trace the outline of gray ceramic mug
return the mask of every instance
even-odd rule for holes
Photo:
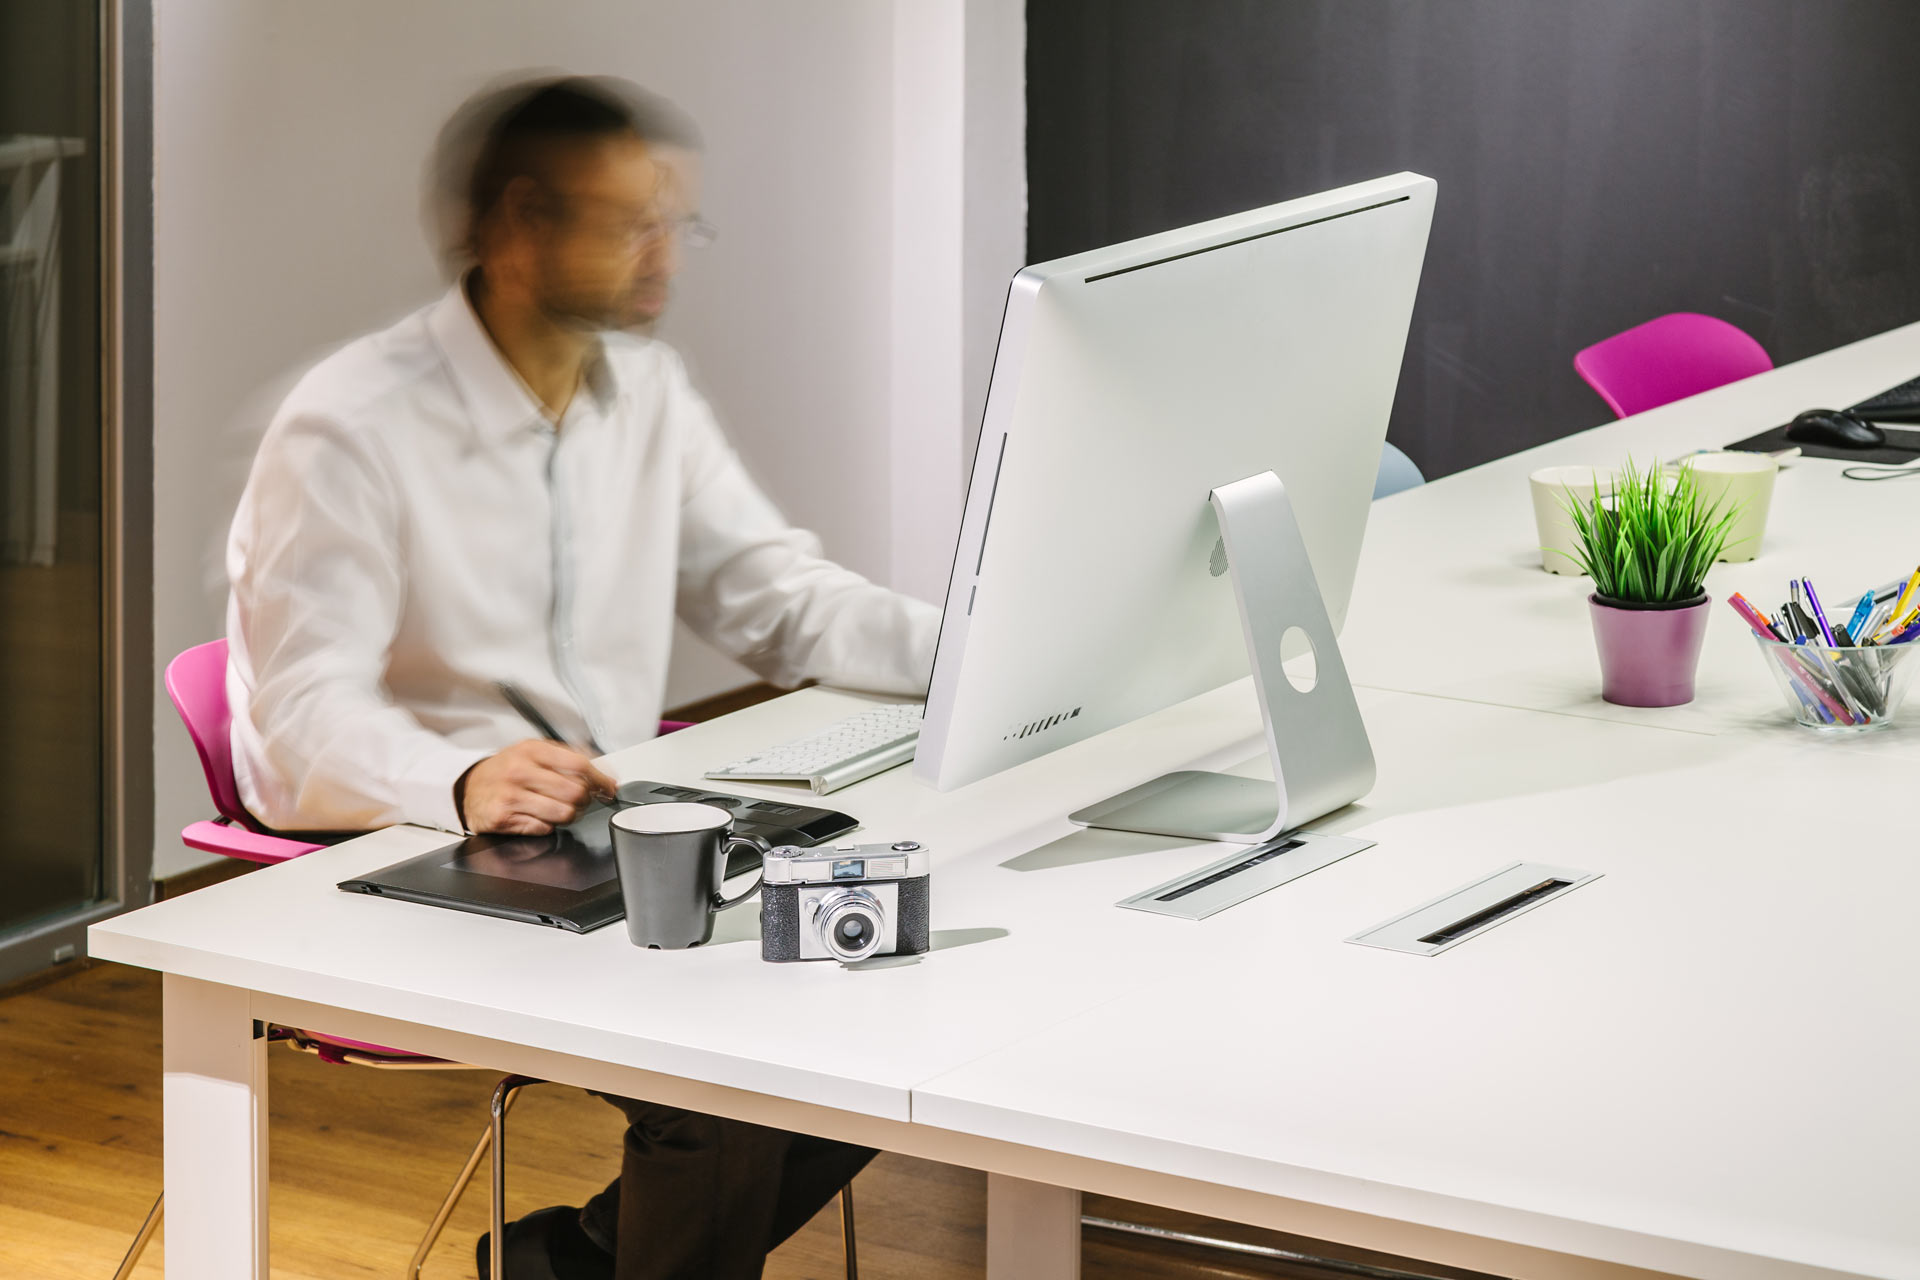
[[[693,803],[661,803],[629,806],[616,812],[610,820],[613,849],[626,912],[626,924],[630,939],[636,946],[664,949],[681,949],[700,945],[711,939],[715,912],[748,900],[760,887],[760,876],[743,892],[729,899],[720,892],[728,856],[736,845],[750,846],[764,857],[770,846],[758,837],[730,831],[732,814],[717,806]]]

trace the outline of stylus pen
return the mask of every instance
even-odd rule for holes
[[[495,687],[502,696],[527,723],[547,739],[588,755],[601,755],[596,745],[589,741],[585,747],[574,744],[564,737],[525,696],[517,687],[510,682],[496,682]]]

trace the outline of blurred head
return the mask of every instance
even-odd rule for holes
[[[625,82],[608,78],[566,77],[493,90],[468,103],[442,133],[434,182],[444,242],[455,265],[477,264],[482,289],[536,308],[558,324],[586,330],[647,326],[664,311],[686,236],[697,227],[698,138],[689,121],[671,105]]]

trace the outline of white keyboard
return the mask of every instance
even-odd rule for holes
[[[826,794],[913,759],[924,708],[919,702],[884,705],[855,714],[809,736],[774,746],[754,755],[705,773],[707,779],[746,781],[799,781],[808,783],[814,793]]]

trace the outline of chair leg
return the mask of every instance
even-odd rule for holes
[[[491,1145],[493,1130],[491,1121],[483,1131],[432,1220],[409,1265],[405,1280],[418,1280],[427,1258],[434,1247]],[[507,1098],[505,1107],[509,1109],[517,1093]]]
[[[127,1280],[143,1254],[163,1215],[164,1197],[163,1191],[156,1199],[133,1240],[126,1255],[113,1276],[113,1280]]]
[[[510,1075],[501,1079],[494,1091],[490,1107],[491,1126],[490,1135],[492,1152],[491,1175],[491,1229],[489,1243],[490,1275],[497,1280],[505,1280],[504,1255],[505,1205],[505,1119],[514,1097],[525,1087],[543,1082],[538,1079],[515,1075]]]
[[[851,1182],[842,1187],[840,1194],[843,1237],[843,1252],[847,1280],[858,1280],[858,1271],[855,1226],[853,1202],[851,1196]]]

